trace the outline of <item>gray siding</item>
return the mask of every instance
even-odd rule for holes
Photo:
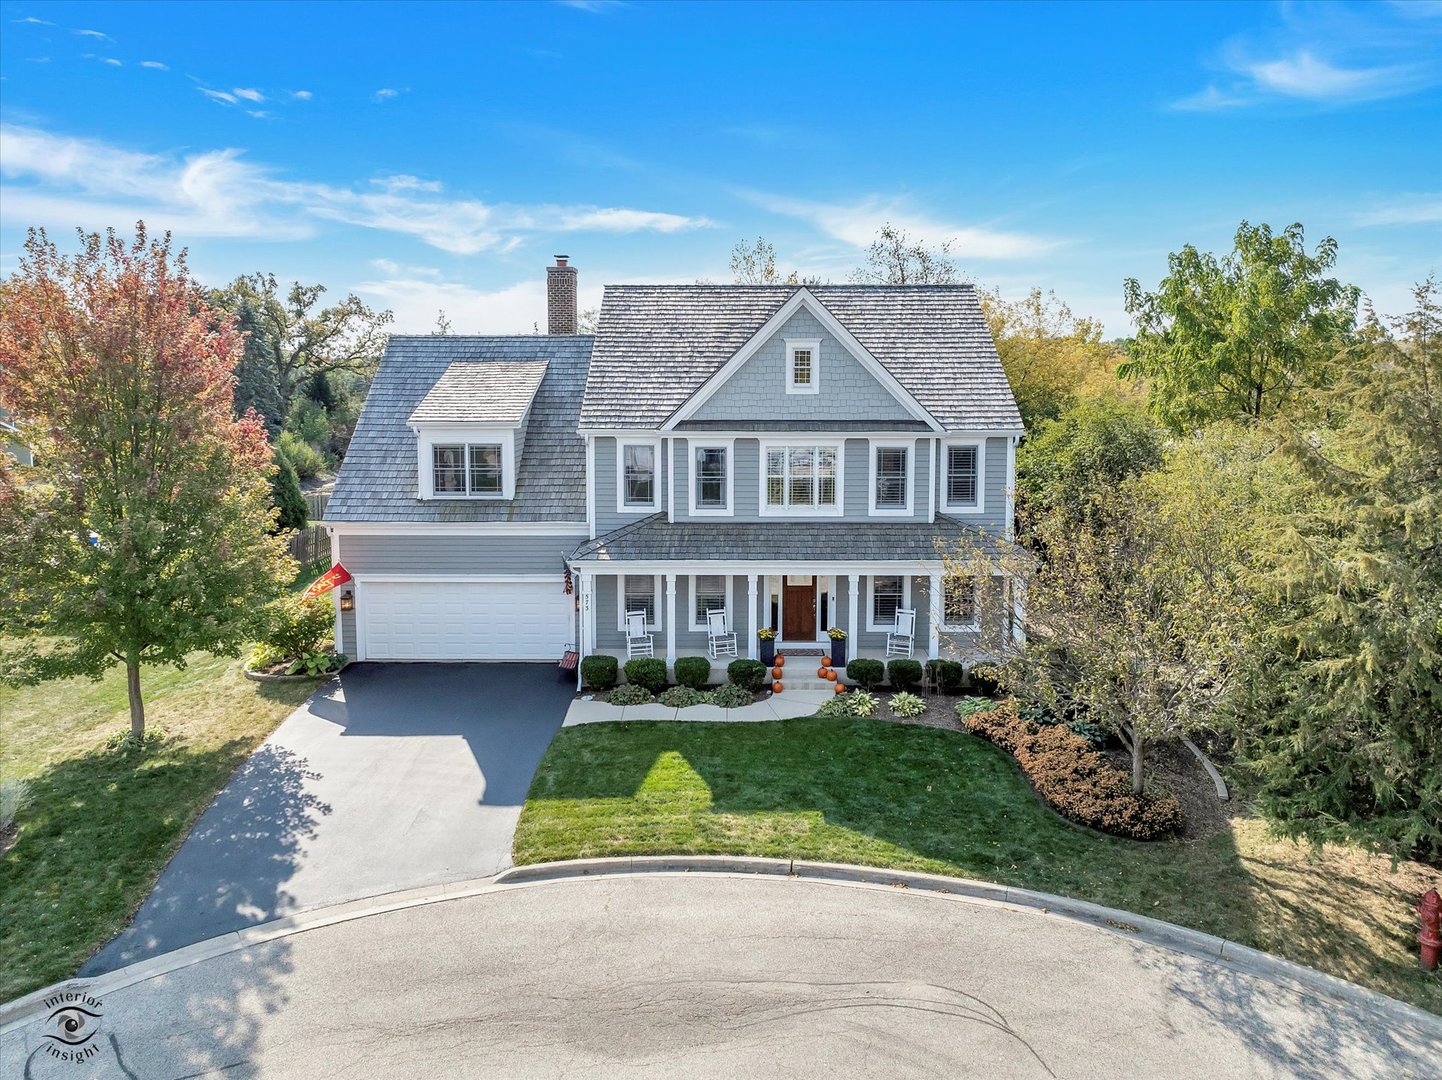
[[[664,445],[658,450],[658,468],[657,489],[659,497],[657,509],[623,513],[617,511],[617,470],[619,466],[619,440],[613,437],[597,437],[594,451],[595,526],[599,536],[666,508],[666,486],[669,474]]]
[[[349,657],[354,658],[356,654],[356,613],[353,608],[351,611],[344,611],[340,612],[341,645],[341,652]]]
[[[904,406],[804,309],[795,313],[767,343],[731,376],[693,416],[698,420],[898,420],[913,419]],[[820,339],[819,394],[787,394],[786,339]]]
[[[352,575],[383,574],[428,576],[475,575],[562,575],[564,568],[564,559],[587,538],[583,536],[475,536],[355,535],[345,534],[341,541],[341,561]]]
[[[963,522],[999,533],[1005,530],[1008,480],[1007,469],[1007,438],[994,436],[985,441],[984,510],[983,514],[965,513],[946,509],[944,505],[945,459],[944,446],[938,456],[939,466],[936,479],[937,512],[954,516]]]

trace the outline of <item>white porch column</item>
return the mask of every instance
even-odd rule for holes
[[[748,585],[748,611],[746,623],[748,635],[748,657],[752,659],[759,659],[758,624],[758,575],[750,573],[747,577]]]
[[[858,627],[858,610],[860,586],[860,574],[851,574],[848,579],[849,583],[848,602],[848,623],[847,630],[849,642],[848,657],[853,658],[859,656]]]
[[[676,654],[675,640],[676,634],[676,573],[667,573],[665,577],[665,606],[666,661],[669,666],[674,665]]]
[[[928,654],[930,659],[938,659],[940,647],[940,626],[943,615],[941,574],[934,572],[929,577],[929,616],[928,621],[929,637]]]
[[[578,582],[580,606],[578,651],[582,659],[594,652],[596,636],[595,629],[594,577],[590,574],[580,574]],[[582,686],[580,667],[578,662],[577,671],[578,690]]]

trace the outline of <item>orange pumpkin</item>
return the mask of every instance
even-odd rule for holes
[[[775,658],[775,665],[778,669],[784,667],[785,661],[785,656],[777,654]]]
[[[783,690],[783,683],[778,680],[773,682],[773,692],[780,694]]]
[[[782,667],[778,664],[772,668],[772,674],[775,679],[781,679],[783,672]]]
[[[821,660],[821,665],[824,667],[829,667],[833,664],[830,657],[823,656]]]
[[[818,668],[817,673],[818,678],[824,679],[826,678],[828,669],[825,666]]]
[[[836,671],[830,668],[825,669],[825,677],[832,682],[837,681],[838,677]]]
[[[834,692],[837,694],[841,694],[845,692],[845,687],[842,683],[837,682],[834,687]]]

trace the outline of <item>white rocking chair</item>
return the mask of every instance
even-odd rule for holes
[[[888,632],[886,650],[887,657],[900,656],[908,658],[912,657],[915,622],[915,610],[898,608],[896,614],[896,624],[894,629]]]
[[[726,628],[726,614],[724,609],[713,609],[707,611],[708,650],[711,658],[716,659],[722,656],[729,656],[735,659],[738,655],[737,638],[735,632],[728,632]]]
[[[626,612],[625,619],[627,642],[627,658],[654,657],[654,636],[646,631],[647,613],[643,610]]]

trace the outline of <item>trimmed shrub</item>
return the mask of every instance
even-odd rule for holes
[[[979,713],[991,711],[997,707],[997,702],[989,698],[974,696],[961,697],[955,705],[955,711],[958,719],[964,722],[971,716]]]
[[[925,667],[928,677],[932,679],[941,693],[954,696],[960,693],[965,684],[966,678],[965,666],[957,661],[939,659],[927,661]]]
[[[636,658],[626,662],[623,669],[627,683],[639,685],[654,693],[658,693],[667,686],[667,674],[665,661],[659,658]]]
[[[610,693],[608,699],[610,704],[618,706],[647,704],[655,701],[654,695],[648,690],[638,685],[626,684],[615,689]]]
[[[698,690],[706,686],[710,679],[711,665],[709,658],[697,656],[678,657],[674,665],[675,679],[678,684]]]
[[[1047,803],[1063,816],[1092,828],[1138,840],[1160,839],[1178,832],[1185,822],[1180,804],[1174,795],[1146,793],[1139,797],[1132,795],[1130,776],[1108,763],[1084,738],[1063,725],[1041,726],[1022,717],[1014,701],[965,717],[965,728],[1013,754],[1028,780]]]
[[[734,684],[725,684],[710,692],[712,703],[724,708],[737,708],[752,704],[754,700],[754,692]]]
[[[619,661],[615,656],[594,654],[584,658],[581,663],[581,676],[584,685],[596,691],[609,691],[617,685]]]
[[[887,678],[893,689],[899,691],[910,691],[920,684],[923,673],[922,665],[918,660],[899,658],[890,661],[887,665]]]
[[[881,660],[857,658],[850,661],[846,666],[846,675],[867,690],[874,690],[884,679],[885,667]]]
[[[768,667],[760,661],[745,658],[732,661],[727,668],[728,679],[734,684],[753,693],[761,691],[768,680]]]
[[[892,695],[888,706],[896,717],[907,718],[918,716],[926,710],[926,703],[921,697],[905,691]]]
[[[266,608],[264,632],[260,642],[275,659],[271,662],[295,659],[308,653],[319,651],[334,634],[334,613],[330,599],[323,597],[304,599],[299,595],[289,595],[274,601]]]
[[[676,686],[663,691],[656,700],[663,706],[683,708],[706,703],[710,700],[710,696],[688,686]]]

